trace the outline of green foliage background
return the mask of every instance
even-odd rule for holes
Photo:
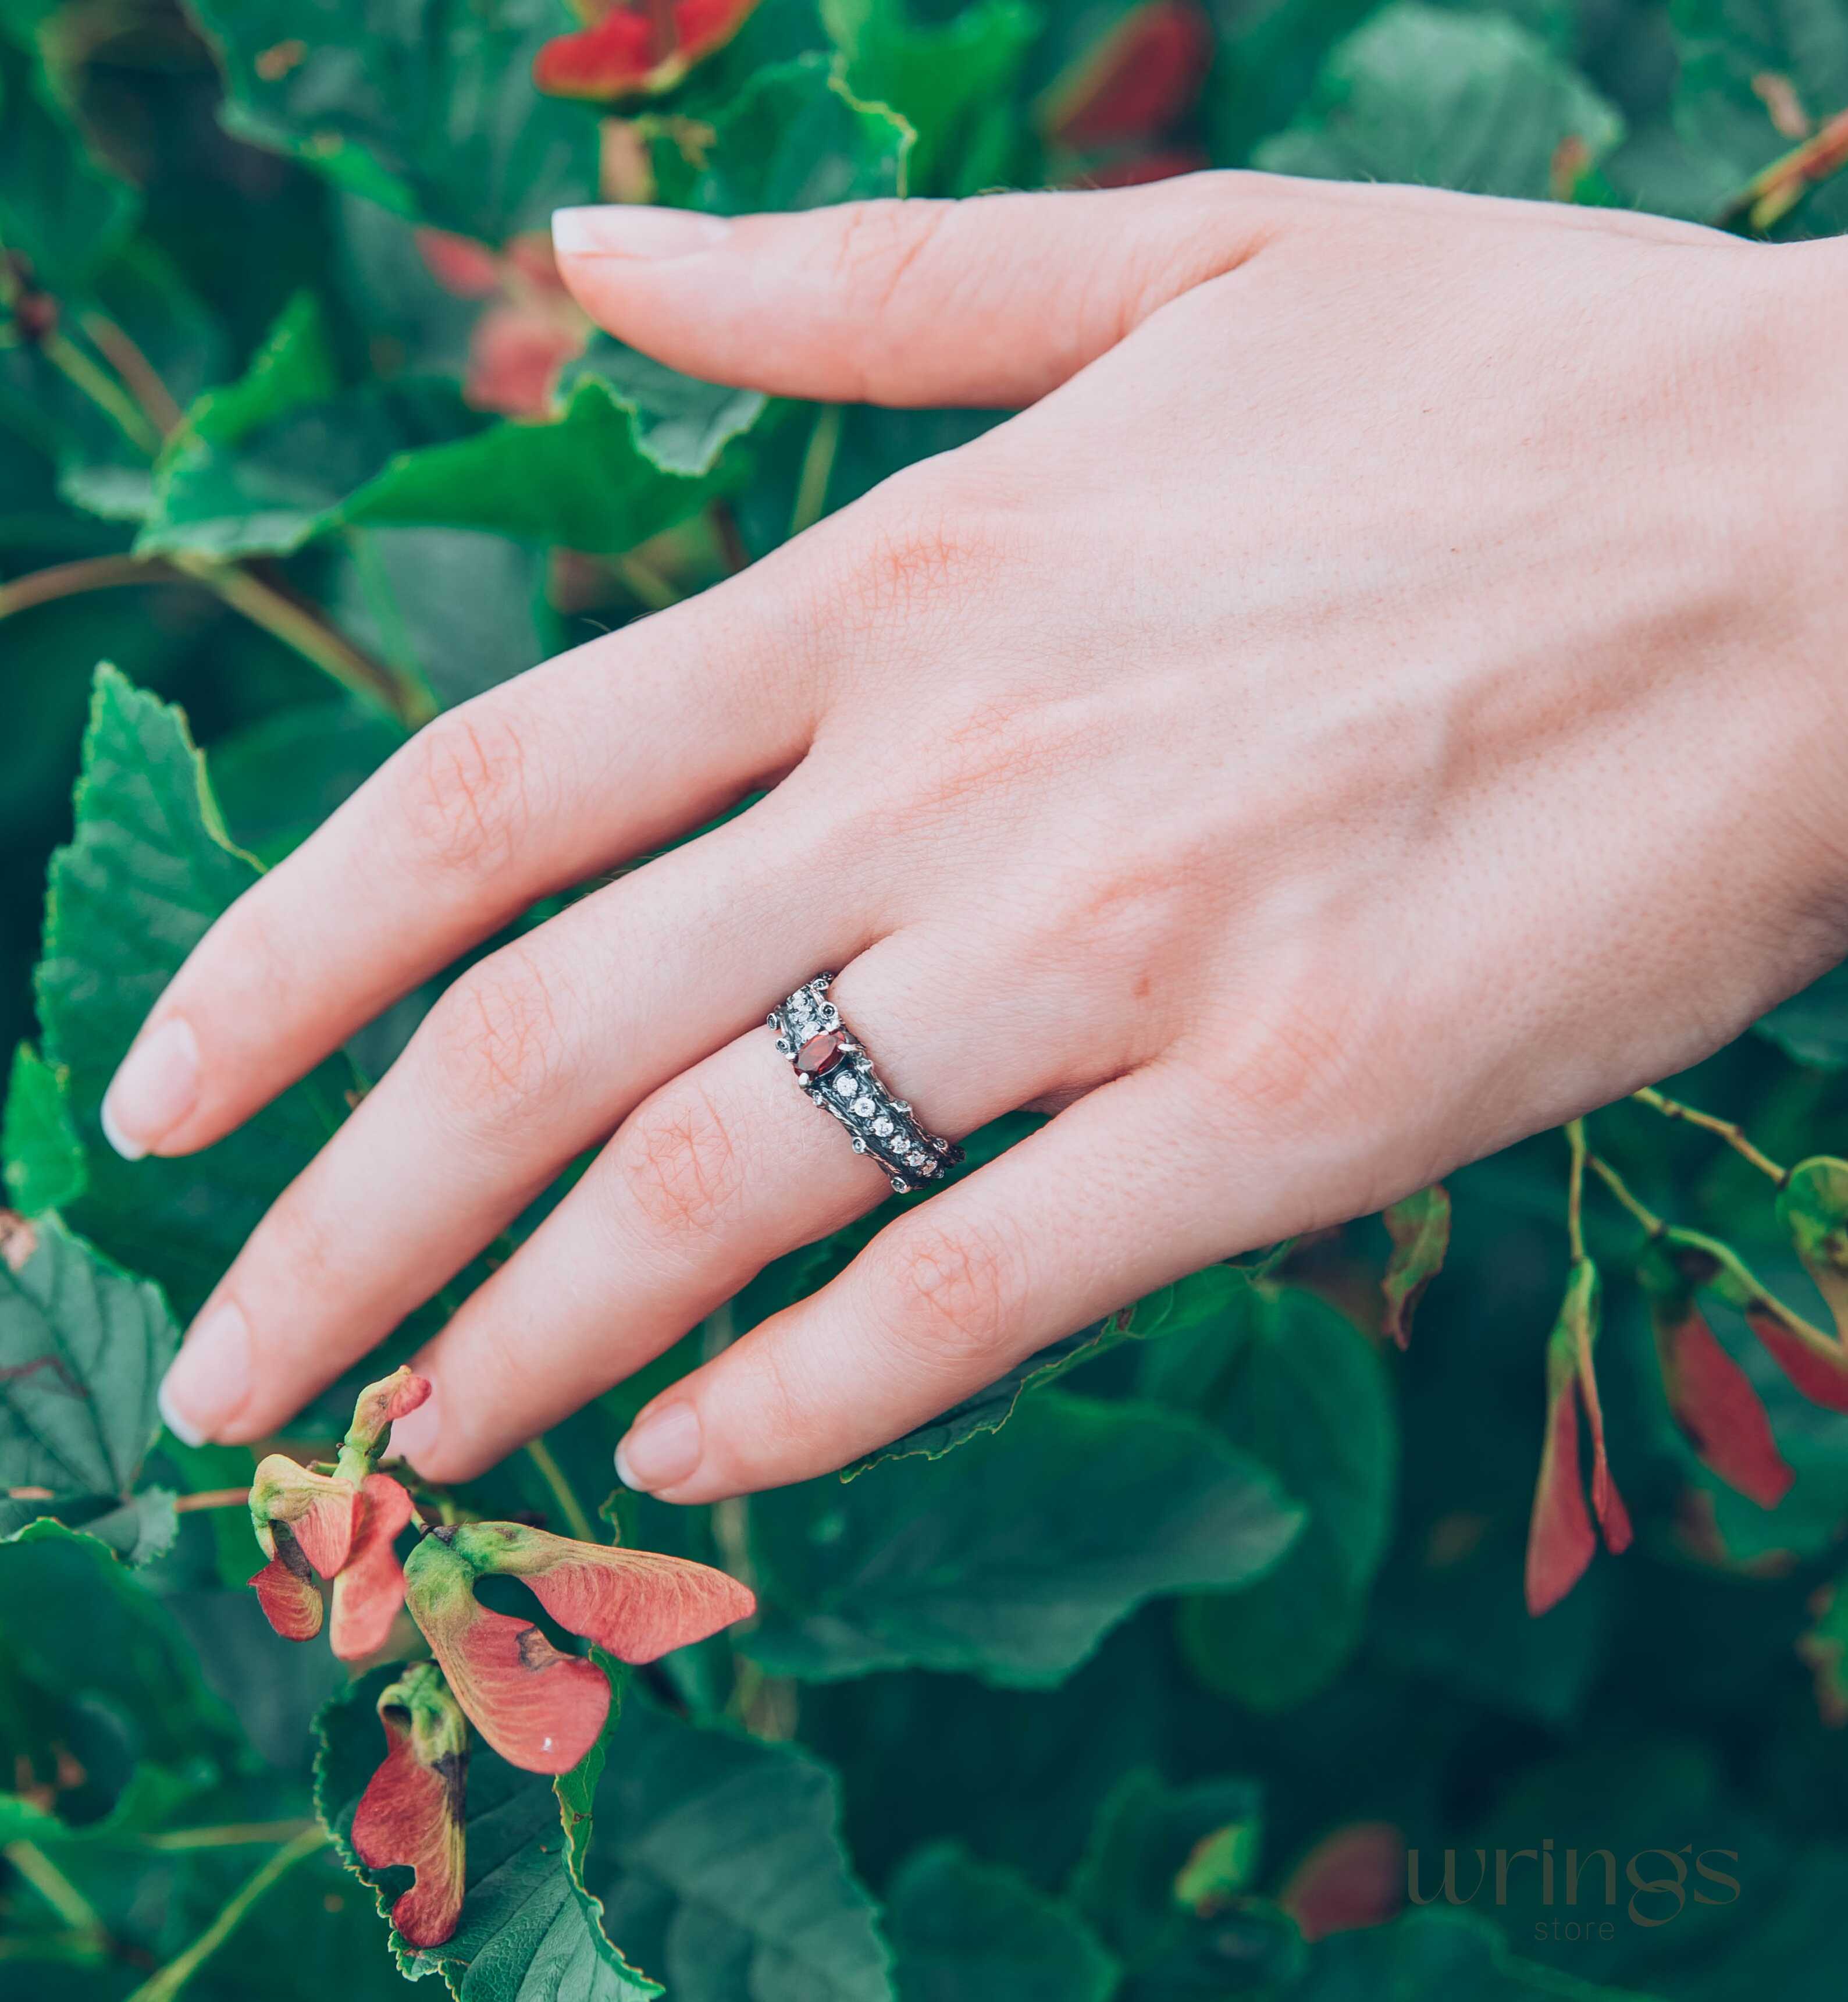
[[[1119,26],[1114,0],[764,0],[734,41],[612,143],[594,110],[533,92],[533,52],[573,23],[559,0],[0,0],[0,1033],[20,1048],[5,1106],[9,1223],[0,1258],[0,1983],[12,2002],[382,1995],[422,1974],[473,1999],[670,1996],[685,2002],[1182,2002],[1182,1998],[1643,1995],[1718,2002],[1838,1996],[1848,1757],[1796,1652],[1848,1522],[1848,1419],[1804,1403],[1724,1314],[1715,1324],[1765,1397],[1795,1484],[1770,1512],[1716,1484],[1668,1422],[1622,1212],[1591,1199],[1586,1225],[1610,1296],[1600,1376],[1638,1545],[1538,1621],[1522,1605],[1521,1556],[1542,1425],[1543,1349],[1566,1272],[1564,1144],[1547,1135],[1454,1177],[1452,1253],[1403,1357],[1379,1340],[1385,1232],[1368,1221],[1257,1268],[1216,1268],[1076,1339],[864,1470],[713,1512],[615,1499],[625,1537],[748,1572],[762,1618],[630,1680],[608,1742],[556,1787],[476,1753],[463,1930],[431,1955],[399,1946],[341,1858],[354,1801],[381,1749],[368,1682],[270,1634],[242,1582],[256,1561],[242,1515],[184,1503],[247,1481],[253,1456],[162,1435],[151,1393],[190,1314],[267,1204],[400,1047],[434,989],[412,997],[243,1132],[189,1163],[121,1164],[99,1142],[100,1092],[144,1011],[214,913],[314,828],[422,719],[565,647],[685,595],[992,418],[958,412],[817,411],[688,382],[599,337],[566,363],[541,422],[482,407],[483,314],[560,310],[497,269],[490,303],[437,283],[416,232],[439,228],[498,250],[622,162],[627,190],[721,211],[1114,177],[1145,155],[1731,217],[1751,179],[1848,103],[1844,0],[1218,1],[1201,87],[1130,141],[1079,148],[1061,134],[1058,92]],[[626,1417],[703,1352],[812,1286],[858,1238],[781,1260],[670,1356],[463,1492],[465,1505],[594,1535]],[[1832,976],[1678,1086],[1784,1160],[1839,1148],[1848,1116],[1848,980]],[[1657,1211],[1728,1239],[1787,1296],[1821,1313],[1755,1171],[1707,1137],[1625,1105],[1593,1121],[1594,1142]],[[1450,1850],[1470,1898],[1306,1946],[1285,1911],[1293,1866],[1325,1836],[1364,1822],[1402,1831],[1433,1894]],[[1545,1903],[1538,1854],[1494,1882],[1496,1853],[1579,1848],[1637,1863],[1614,1902]],[[1779,222],[1786,235],[1848,228],[1848,176]],[[298,1421],[295,1446],[332,1437],[345,1386]],[[1726,1851],[1736,1897],[1690,1867]]]

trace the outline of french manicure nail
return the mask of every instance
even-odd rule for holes
[[[430,1392],[423,1404],[392,1424],[387,1451],[391,1456],[403,1456],[421,1473],[423,1456],[437,1444],[440,1432],[441,1386],[433,1381]]]
[[[645,1412],[615,1449],[615,1473],[626,1487],[636,1491],[656,1492],[677,1486],[691,1477],[699,1464],[703,1448],[700,1423],[693,1407],[685,1401],[675,1401]]]
[[[157,1404],[167,1427],[186,1444],[196,1446],[214,1437],[241,1410],[248,1398],[251,1383],[250,1340],[246,1317],[235,1303],[227,1301],[208,1308],[187,1336],[159,1389]]]
[[[692,211],[623,204],[560,209],[553,214],[554,247],[561,256],[610,256],[635,259],[673,258],[713,248],[730,232],[727,219]]]
[[[197,1038],[184,1018],[172,1016],[144,1035],[125,1058],[107,1090],[100,1113],[100,1122],[109,1143],[126,1160],[140,1160],[170,1133],[191,1111],[198,1095],[200,1065]]]

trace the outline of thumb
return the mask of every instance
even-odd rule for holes
[[[600,326],[661,361],[700,378],[804,399],[892,404],[1023,406],[1056,387],[1179,294],[1236,267],[1277,231],[1292,182],[1243,173],[1204,173],[1124,190],[989,195],[958,201],[891,200],[732,218],[633,205],[563,210],[553,218],[560,272],[575,297]]]

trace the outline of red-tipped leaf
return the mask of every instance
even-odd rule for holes
[[[466,1723],[434,1664],[419,1663],[381,1693],[378,1707],[389,1749],[355,1811],[350,1836],[355,1852],[368,1868],[410,1868],[416,1881],[392,1907],[391,1920],[407,1944],[426,1949],[444,1943],[455,1933],[463,1900],[465,1857],[464,1799],[467,1757]]]
[[[347,1562],[335,1579],[332,1593],[330,1645],[336,1657],[349,1661],[361,1660],[384,1647],[404,1597],[404,1573],[394,1548],[396,1539],[410,1522],[414,1508],[409,1493],[391,1476],[375,1473],[362,1483],[362,1522]]]
[[[277,1524],[271,1530],[274,1553],[267,1564],[249,1579],[270,1627],[281,1637],[297,1642],[312,1640],[321,1631],[324,1604],[313,1578],[312,1568],[285,1524]]]

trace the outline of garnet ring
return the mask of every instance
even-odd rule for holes
[[[825,997],[834,975],[822,972],[793,993],[767,1017],[779,1053],[789,1059],[800,1088],[849,1131],[854,1151],[872,1156],[890,1177],[894,1191],[905,1194],[916,1186],[941,1180],[947,1168],[963,1160],[962,1149],[926,1130],[915,1118],[910,1104],[894,1097],[877,1076],[870,1056],[842,1024],[838,1009]]]

